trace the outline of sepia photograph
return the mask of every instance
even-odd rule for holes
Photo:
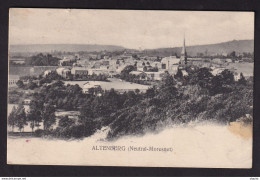
[[[231,168],[252,169],[253,133],[253,96],[254,74],[254,12],[230,11],[185,11],[163,10],[130,10],[19,8],[9,8],[9,37],[7,127],[7,163],[23,165],[110,166],[155,167]]]

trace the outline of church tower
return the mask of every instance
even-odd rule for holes
[[[185,38],[184,36],[184,40],[183,47],[181,53],[180,64],[182,65],[186,65],[187,63],[187,55],[185,43]]]

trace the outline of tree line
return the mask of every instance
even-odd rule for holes
[[[27,58],[26,57],[25,63],[26,65],[33,66],[56,66],[60,63],[59,62],[60,59],[56,57],[54,57],[50,54],[47,54],[45,55],[41,53],[38,54]]]
[[[187,68],[188,76],[184,76],[180,70],[174,77],[169,74],[165,75],[163,81],[158,85],[148,89],[146,93],[141,93],[137,90],[120,94],[113,89],[106,91],[99,89],[101,96],[97,96],[94,88],[91,94],[84,94],[78,85],[67,85],[66,87],[62,81],[57,81],[47,86],[41,87],[39,91],[34,93],[30,106],[30,112],[26,119],[36,127],[42,121],[44,127],[43,132],[54,137],[71,138],[80,138],[89,136],[95,133],[99,129],[105,126],[111,127],[107,138],[115,138],[124,135],[142,134],[148,131],[154,131],[171,124],[187,123],[196,119],[203,121],[213,121],[217,123],[228,123],[234,121],[248,114],[252,116],[253,96],[253,83],[252,79],[245,79],[242,73],[239,81],[235,81],[233,73],[228,70],[226,70],[215,76],[212,75],[210,69],[206,68]],[[56,120],[54,113],[57,109],[76,110],[80,112],[79,120],[75,122],[68,117],[64,117],[59,122],[57,128],[52,128]],[[25,122],[23,117],[19,122]],[[13,124],[10,121],[9,125]]]

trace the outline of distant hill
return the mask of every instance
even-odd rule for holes
[[[10,45],[10,53],[20,53],[49,52],[56,51],[75,52],[84,51],[88,52],[99,51],[111,51],[122,50],[126,49],[125,47],[112,45],[101,45],[81,44],[34,44],[30,45]],[[235,51],[238,53],[248,52],[252,53],[254,50],[254,40],[234,40],[232,41],[215,44],[201,45],[187,46],[187,50],[188,56],[195,56],[199,53],[204,53],[204,55],[207,50],[207,55],[212,55],[216,54],[229,53]],[[181,49],[183,47],[174,47],[172,48],[167,48],[149,49],[145,50],[146,55],[159,56],[167,56],[176,54],[180,57]]]
[[[109,45],[99,45],[81,44],[34,44],[30,45],[10,45],[10,52],[16,52],[14,53],[20,52],[22,53],[27,52],[31,52],[29,53],[36,52],[40,52],[44,53],[48,52],[57,51],[76,52],[83,51],[91,52],[96,51],[104,51],[104,50],[108,51],[112,51],[121,50],[125,49],[125,48],[121,46]]]
[[[232,41],[215,44],[201,45],[187,46],[186,48],[188,56],[195,56],[198,54],[196,53],[201,53],[205,54],[207,51],[207,55],[212,55],[216,54],[229,53],[233,51],[237,53],[250,52],[251,54],[254,50],[254,41],[252,40],[234,40]],[[181,52],[182,47],[176,47],[172,48],[168,48],[150,49],[145,52],[149,55],[155,55],[164,56],[175,55],[175,52],[179,57]]]

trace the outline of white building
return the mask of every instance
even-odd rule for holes
[[[53,71],[50,70],[46,70],[45,72],[44,70],[43,77],[45,77]]]
[[[214,69],[213,69],[211,73],[215,76],[219,74],[226,69],[222,68],[216,68]]]
[[[135,71],[131,71],[129,74],[135,75],[139,77],[140,80],[144,80],[161,81],[165,75],[165,72],[159,71],[161,72],[149,72]]]
[[[66,57],[63,58],[63,59],[59,61],[59,65],[62,66],[63,66],[63,63],[66,62],[71,62],[71,59]]]
[[[109,70],[105,69],[89,69],[88,71],[89,75],[93,75],[94,74],[99,75],[103,74],[104,75],[109,75]]]
[[[18,81],[19,80],[19,76],[17,75],[10,75],[8,76],[9,80],[8,81],[9,87],[16,86],[16,84]]]
[[[162,70],[166,70],[171,74],[175,74],[177,72],[180,61],[180,59],[179,59],[175,56],[169,56],[171,57],[166,57],[161,60],[161,68]]]
[[[57,74],[65,78],[67,78],[69,74],[71,71],[69,69],[65,68],[57,68],[56,70]]]
[[[147,74],[147,78],[150,80],[161,81],[165,75],[165,72],[144,72]]]
[[[147,70],[146,69],[146,67],[144,66],[142,67],[137,67],[137,71],[139,72]]]
[[[88,59],[79,59],[81,60],[76,60],[78,61],[74,64],[76,65],[73,64],[73,66],[85,66],[89,66],[90,63]]]
[[[161,62],[152,62],[151,65],[152,67],[156,67],[161,68]]]
[[[137,68],[140,68],[144,67],[146,63],[144,62],[146,61],[137,61]]]
[[[26,105],[29,105],[31,102],[31,100],[29,99],[24,99],[23,103]]]
[[[188,76],[188,72],[185,70],[181,70],[183,76]]]
[[[79,74],[77,75],[88,75],[88,69],[84,67],[73,67],[71,70],[71,74],[75,75]]]
[[[138,76],[144,73],[143,71],[131,71],[129,74]]]
[[[234,80],[237,81],[240,79],[241,79],[240,73],[235,72],[234,75]]]

